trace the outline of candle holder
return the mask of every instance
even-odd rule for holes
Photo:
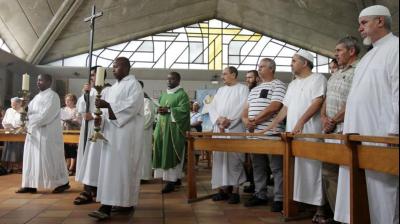
[[[95,123],[94,129],[94,133],[92,135],[89,139],[90,141],[95,142],[99,139],[108,142],[108,141],[100,131],[101,131],[101,126],[100,128],[102,117],[101,119],[102,112],[100,108],[98,107],[96,107],[96,109],[94,113],[95,115],[95,121],[97,120],[99,120],[98,125]],[[101,92],[103,88],[103,86],[98,86],[98,85],[93,88],[95,88],[97,92],[96,96],[96,100],[99,99],[101,99]]]
[[[28,134],[26,124],[28,120],[27,112],[27,108],[29,100],[29,96],[30,94],[29,90],[22,90],[22,103],[20,113],[21,126],[19,128],[15,129],[14,134]]]

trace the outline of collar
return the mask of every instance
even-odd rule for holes
[[[172,94],[176,92],[180,89],[182,88],[179,84],[178,86],[172,89],[167,89],[167,94]]]
[[[342,69],[341,68],[341,72],[343,72],[351,68],[355,68],[358,63],[359,63],[359,59],[357,59],[350,64],[346,66]]]
[[[380,47],[378,46],[382,45],[391,38],[392,38],[393,34],[392,33],[388,33],[388,34],[378,40],[374,43],[373,44],[374,49],[376,47]]]
[[[51,91],[51,90],[50,86],[49,88],[43,91],[40,91],[39,94],[44,94]]]
[[[132,74],[128,74],[128,75],[124,77],[124,78],[117,82],[127,81],[133,79],[135,79],[135,76]]]

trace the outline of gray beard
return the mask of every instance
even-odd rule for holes
[[[366,46],[371,46],[372,45],[372,41],[370,37],[369,38],[368,36],[363,39],[363,44]]]

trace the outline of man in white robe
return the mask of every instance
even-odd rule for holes
[[[101,108],[106,108],[107,112],[103,115],[104,127],[103,132],[104,136],[107,140],[102,142],[98,184],[96,201],[101,203],[100,208],[96,211],[89,213],[89,216],[99,219],[105,219],[110,217],[112,205],[115,207],[114,211],[131,210],[137,205],[138,201],[140,186],[140,171],[139,167],[142,154],[142,146],[144,123],[143,115],[144,111],[143,106],[143,92],[139,83],[133,75],[129,75],[130,65],[129,59],[124,57],[120,57],[115,59],[113,66],[113,72],[117,82],[112,85],[102,101],[102,99],[96,99],[95,106]],[[95,119],[95,123],[101,122]]]
[[[153,147],[152,146],[153,128],[153,124],[155,116],[155,113],[154,104],[150,98],[145,92],[144,94],[144,129],[143,148],[143,152],[140,171],[141,169],[141,179],[142,181],[146,181],[151,180],[153,175],[152,172],[153,171],[152,166],[152,151]],[[139,82],[143,89],[144,85],[143,82],[139,80]]]
[[[93,198],[96,197],[98,180],[102,141],[91,142],[87,139],[86,142],[85,150],[83,150],[84,144],[84,133],[86,121],[88,121],[88,133],[87,138],[92,136],[94,129],[94,117],[95,105],[94,105],[97,92],[94,87],[96,79],[96,73],[98,66],[91,67],[91,77],[90,84],[85,84],[83,90],[84,91],[89,91],[89,112],[86,114],[86,102],[84,94],[78,100],[77,105],[77,109],[80,114],[82,114],[82,124],[80,132],[80,138],[78,147],[76,173],[75,180],[84,184],[84,189],[74,200],[74,205],[79,205],[94,202]],[[104,96],[108,90],[108,87],[104,87],[102,91],[102,96]],[[104,77],[106,79],[106,73]]]
[[[28,120],[27,132],[30,133],[26,135],[23,160],[22,181],[22,187],[15,193],[36,193],[38,188],[43,188],[48,189],[55,188],[52,193],[60,193],[70,188],[64,154],[64,146],[62,128],[60,121],[60,99],[56,92],[51,90],[52,78],[50,75],[38,75],[37,85],[40,91],[32,100],[28,106]]]
[[[219,133],[240,132],[245,132],[245,128],[241,120],[241,114],[245,105],[249,91],[247,86],[242,84],[237,81],[238,72],[236,68],[231,66],[224,69],[222,76],[225,86],[219,88],[209,108],[210,121],[213,125],[213,132]],[[211,181],[213,190],[219,188],[219,193],[215,194],[212,199],[213,201],[226,200],[231,204],[235,204],[240,202],[239,191],[239,185],[246,181],[245,171],[243,165],[245,158],[244,153],[222,152],[213,152],[212,180]],[[229,188],[232,188],[232,193],[230,192]]]
[[[377,136],[398,136],[399,132],[399,39],[391,33],[391,15],[387,7],[376,5],[363,9],[359,16],[359,29],[365,45],[373,44],[373,48],[361,59],[356,68],[351,89],[349,94],[346,108],[343,133],[359,133],[360,135]],[[376,224],[380,224],[399,223],[399,177],[371,170],[365,169],[370,217],[371,223]],[[339,178],[338,189],[345,198],[348,209],[339,214],[335,214],[335,219],[345,222],[349,222],[350,218],[349,213],[350,203],[349,199],[350,187],[349,173],[347,167],[342,167],[339,172]]]
[[[284,100],[282,109],[274,120],[263,132],[274,129],[286,116],[286,131],[296,134],[301,133],[321,133],[322,129],[319,112],[322,105],[324,96],[326,91],[326,79],[323,75],[316,73],[312,73],[313,63],[313,56],[307,51],[301,50],[293,56],[291,65],[293,74],[297,77],[289,85]],[[322,187],[321,166],[321,162],[317,160],[295,157],[294,185],[293,200],[313,205],[320,206],[325,205],[325,200]],[[318,216],[314,216],[313,220],[318,218]]]

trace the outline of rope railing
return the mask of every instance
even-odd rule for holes
[[[269,136],[263,134],[243,133],[226,133],[196,132],[188,132],[186,137],[188,141],[188,165],[187,170],[188,192],[188,202],[192,202],[197,201],[196,179],[194,169],[194,150],[235,152],[283,155],[284,207],[283,213],[285,220],[290,220],[298,216],[297,207],[297,203],[293,199],[294,163],[294,157],[302,157],[340,165],[344,165],[349,166],[351,191],[350,199],[351,203],[350,207],[351,223],[369,223],[367,194],[366,193],[364,168],[399,176],[399,137],[390,137],[362,136],[355,134],[300,134],[282,133],[273,139]],[[325,139],[332,139],[339,140],[338,144],[322,142]]]

